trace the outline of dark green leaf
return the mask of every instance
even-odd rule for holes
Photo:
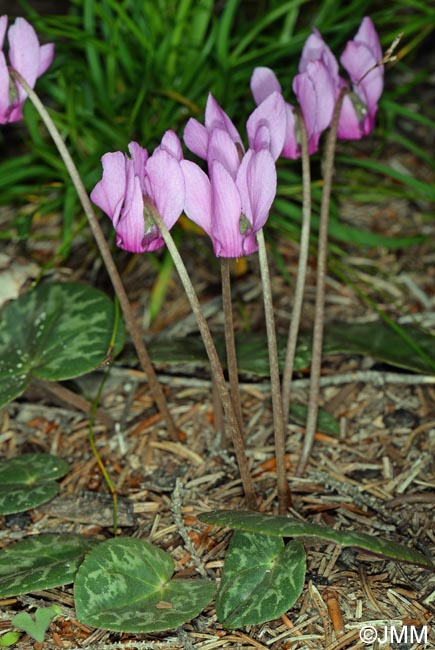
[[[0,550],[0,598],[5,598],[35,591],[57,587],[73,582],[78,568],[84,556],[97,542],[93,540],[72,534],[44,534],[34,536],[6,547]]]
[[[285,547],[282,538],[235,531],[225,559],[222,581],[216,601],[216,610],[219,621],[224,625],[231,628],[257,624],[277,618],[291,607],[299,596],[303,588],[305,576],[306,560],[304,548],[298,540],[292,540]]]
[[[26,388],[33,377],[54,381],[69,379],[93,370],[103,362],[108,352],[114,324],[114,307],[112,301],[103,293],[91,287],[75,283],[53,283],[40,286],[5,305],[0,312],[0,407],[21,394]],[[121,322],[117,335],[114,354],[118,353],[122,347],[124,339],[124,329]]]
[[[54,497],[58,491],[58,483],[54,480],[65,475],[68,470],[68,464],[61,458],[48,454],[32,453],[6,460],[0,461],[0,514],[8,514],[20,512],[36,507]]]

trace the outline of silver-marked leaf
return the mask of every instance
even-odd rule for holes
[[[117,538],[105,541],[86,557],[78,572],[75,583],[75,606],[78,619],[84,624],[115,631],[132,632],[152,632],[170,629],[176,627],[198,615],[213,597],[215,589],[213,581],[201,579],[171,579],[174,569],[174,562],[168,554],[146,542],[130,538]]]
[[[72,378],[93,370],[103,362],[109,350],[115,319],[114,305],[108,296],[92,287],[76,283],[52,283],[42,285],[5,305],[0,311],[0,408],[24,392],[33,376],[47,380],[58,381]],[[113,354],[118,354],[124,343],[124,327],[120,321]]]
[[[305,577],[306,558],[303,546],[298,540],[292,540],[285,547],[282,538],[235,531],[225,559],[222,581],[216,600],[216,610],[218,619],[224,626],[232,628],[261,623],[275,619],[292,607],[303,589]]]
[[[52,498],[57,494],[59,487],[55,479],[63,477],[67,473],[69,466],[63,459],[49,454],[30,453],[22,455],[11,459],[0,461],[0,514],[8,514],[20,512],[36,507]]]
[[[73,582],[78,568],[85,554],[99,542],[73,534],[44,534],[33,536],[4,548],[0,550],[0,599],[39,590],[57,587]]]
[[[425,555],[415,550],[394,542],[362,533],[350,531],[336,530],[317,524],[307,523],[281,516],[273,516],[252,512],[229,510],[218,511],[200,514],[198,518],[205,523],[228,527],[253,533],[282,537],[311,538],[332,542],[345,546],[359,548],[370,553],[394,560],[415,564],[434,569],[435,565]]]

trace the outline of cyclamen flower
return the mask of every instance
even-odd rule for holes
[[[185,185],[180,163],[183,157],[180,141],[174,131],[167,131],[162,139],[161,145],[157,147],[151,156],[137,142],[131,142],[128,147],[131,159],[121,152],[106,153],[102,158],[103,176],[91,193],[91,200],[107,214],[112,221],[116,234],[116,243],[120,248],[135,253],[152,252],[164,246],[164,240],[152,217],[154,211],[159,214],[168,229],[172,228],[183,210],[185,198]]]
[[[353,92],[345,96],[340,115],[338,129],[338,137],[342,139],[359,139],[373,130],[378,104],[383,88],[383,66],[376,64],[383,58],[379,39],[370,18],[365,16],[354,39],[349,41],[340,59],[351,80]],[[347,85],[339,73],[337,60],[316,29],[305,42],[299,65],[299,74],[293,79],[293,88],[301,109],[307,129],[309,153],[316,153],[321,134],[331,123],[337,98],[342,88]],[[281,87],[272,70],[265,68],[256,68],[251,79],[251,90],[257,103],[274,90],[281,92]],[[287,146],[281,154],[285,157],[294,158],[300,155],[292,107],[286,104],[288,118],[287,123],[286,142]]]
[[[250,84],[252,94],[257,105],[259,105],[269,97],[272,93],[276,92],[282,95],[282,88],[275,74],[270,68],[264,67],[256,67],[253,72]],[[294,107],[286,101],[284,105],[285,111],[285,135],[283,147],[280,155],[285,158],[296,159],[300,154],[300,148],[297,142]]]
[[[379,99],[383,91],[384,79],[384,66],[378,64],[382,59],[382,50],[379,39],[370,17],[365,17],[354,39],[348,42],[340,58],[341,63],[348,73],[353,86],[353,94],[345,97],[339,123],[338,137],[344,139],[358,139],[370,133],[374,128]]]
[[[50,43],[40,46],[38,38],[34,29],[24,18],[17,18],[12,26],[8,30],[9,53],[8,55],[11,67],[21,74],[31,88],[35,85],[36,81],[48,68],[51,64],[54,56],[54,44]],[[10,76],[6,59],[3,49],[8,22],[8,16],[0,16],[0,125],[19,121],[23,117],[22,108],[27,95],[18,82],[14,82]]]
[[[276,179],[275,160],[282,150],[285,134],[285,113],[284,102],[280,93],[274,93],[248,118],[247,127],[250,149],[245,153],[241,139],[231,120],[210,94],[207,104],[205,126],[191,118],[186,126],[184,137],[186,145],[199,156],[207,161],[209,173],[208,177],[195,163],[188,161],[181,162],[186,186],[185,213],[210,236],[216,257],[237,258],[257,252],[256,234],[265,225],[276,191]]]
[[[189,218],[206,232],[212,241],[216,257],[239,258],[257,251],[256,233],[263,227],[267,220],[270,208],[275,196],[277,183],[275,165],[271,154],[266,148],[258,152],[250,150],[244,155],[235,179],[219,160],[214,160],[209,163],[209,176],[195,163],[185,160],[181,163],[186,185],[186,198],[185,211]]]

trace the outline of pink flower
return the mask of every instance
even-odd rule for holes
[[[183,138],[186,145],[191,151],[204,160],[213,159],[217,156],[233,173],[238,166],[245,151],[242,140],[232,121],[210,93],[208,96],[205,114],[205,126],[193,118],[190,118],[186,125]],[[270,150],[275,161],[280,154],[284,142],[285,132],[285,105],[280,92],[272,92],[251,115],[247,122],[247,130],[250,149],[258,150],[266,147]],[[214,141],[214,150],[210,153],[210,141],[211,135],[216,132],[220,132],[225,139],[225,143],[218,143]]]
[[[186,190],[185,211],[189,218],[202,228],[210,236],[216,257],[239,258],[257,251],[256,233],[265,225],[276,191],[276,180],[275,159],[280,155],[285,139],[285,104],[280,92],[272,92],[251,115],[246,124],[250,148],[246,153],[239,135],[232,122],[210,94],[206,110],[205,126],[192,119],[187,123],[184,135],[185,142],[189,149],[208,162],[209,176],[193,163],[187,160],[181,163],[184,175]]]
[[[11,67],[21,74],[32,89],[36,81],[48,68],[51,64],[54,56],[54,44],[50,43],[40,46],[35,30],[24,18],[17,18],[15,22],[8,30],[9,52],[9,59]],[[23,118],[22,108],[27,95],[20,85],[12,80],[9,73],[5,55],[3,49],[8,22],[7,16],[0,16],[0,124],[12,123]]]
[[[354,39],[348,42],[340,60],[350,77],[353,91],[344,98],[338,126],[338,137],[342,139],[358,139],[369,133],[373,129],[378,105],[378,101],[383,89],[383,66],[375,66],[382,57],[380,42],[370,18],[365,17]],[[347,84],[339,74],[337,60],[316,29],[305,42],[299,65],[299,74],[293,79],[293,89],[298,100],[304,119],[307,131],[309,154],[317,152],[321,133],[330,126],[339,92]],[[251,79],[251,87],[254,98],[257,104],[263,101],[273,92],[281,92],[281,87],[272,70],[265,68],[256,68]],[[281,156],[295,158],[300,155],[300,147],[298,141],[293,110],[290,104],[286,104],[287,123],[285,144]]]
[[[261,105],[272,93],[276,92],[282,94],[281,86],[275,74],[270,68],[264,67],[255,68],[251,77],[251,91],[257,105]],[[285,115],[285,135],[283,147],[280,155],[285,158],[296,159],[300,154],[300,148],[297,142],[295,127],[295,118],[293,106],[285,101],[284,105]]]
[[[163,220],[168,229],[174,225],[183,210],[185,198],[185,188],[183,175],[180,163],[183,156],[179,139],[173,131],[167,131],[162,139],[161,144],[150,157],[146,150],[134,141],[129,144],[130,159],[121,152],[106,153],[102,158],[103,176],[91,193],[91,200],[107,214],[112,221],[116,234],[116,243],[121,249],[136,253],[151,252],[163,247],[164,241],[161,234],[153,219],[153,212],[157,212]]]
[[[232,121],[210,93],[207,101],[205,115],[205,125],[203,125],[197,120],[191,117],[188,121],[185,128],[183,138],[185,143],[189,150],[203,160],[207,159],[209,139],[210,135],[214,130],[218,129],[227,133],[234,145],[242,150],[244,150],[242,141],[238,132]]]
[[[218,159],[209,161],[209,176],[195,163],[183,160],[181,164],[183,170],[186,188],[186,196],[185,211],[189,218],[202,228],[210,237],[213,244],[214,252],[217,257],[238,258],[257,252],[256,233],[265,225],[276,191],[276,172],[273,158],[268,148],[256,152],[251,149],[243,156],[235,178]]]
[[[325,44],[318,31],[314,30],[305,43],[299,65],[299,74],[293,79],[293,89],[300,105],[307,131],[308,141],[308,148],[310,155],[318,150],[318,145],[322,132],[329,127],[332,120],[335,105],[339,90],[340,83],[337,62],[329,47]]]
[[[350,95],[345,97],[339,123],[338,137],[344,139],[359,139],[373,131],[378,106],[378,102],[383,90],[384,65],[375,65],[382,60],[382,50],[379,39],[374,27],[373,23],[369,17],[365,17],[354,39],[348,42],[340,58],[341,63],[348,73],[354,90]]]

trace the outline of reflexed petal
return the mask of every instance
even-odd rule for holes
[[[250,116],[246,124],[250,147],[256,149],[254,145],[257,129],[263,126],[267,126],[270,132],[270,148],[273,158],[276,160],[281,153],[284,143],[286,132],[286,112],[284,99],[280,93],[275,91],[264,100],[254,111]]]
[[[35,31],[31,25],[23,18],[17,18],[15,22],[8,30],[8,37],[10,46],[9,53],[9,59],[13,68],[15,68],[24,78],[30,87],[34,87],[38,75],[39,63],[39,42]],[[27,95],[18,83],[18,92],[20,101],[23,102]]]
[[[360,122],[350,97],[347,94],[344,98],[340,115],[338,126],[337,137],[341,139],[345,139],[354,140],[359,139],[364,135],[360,126]]]
[[[119,217],[126,192],[126,158],[122,152],[115,152],[113,153],[106,153],[101,160],[103,167],[103,177],[95,187],[91,193],[90,197],[94,204],[104,211],[112,220],[115,226]]]
[[[41,46],[39,50],[39,63],[37,75],[39,77],[44,74],[51,64],[53,60],[54,56],[54,43],[48,43]]]
[[[299,72],[302,73],[307,71],[309,62],[321,61],[326,67],[333,80],[338,81],[338,64],[336,58],[328,46],[323,40],[318,30],[314,29],[312,34],[307,38],[302,53],[299,65]]]
[[[120,218],[115,228],[117,237],[116,242],[119,247],[125,250],[135,253],[141,253],[145,251],[144,240],[144,208],[142,191],[138,177],[134,177],[132,183],[131,192],[122,211]]]
[[[8,123],[9,101],[9,87],[10,79],[6,61],[4,55],[2,51],[0,51],[0,124]]]
[[[188,121],[184,130],[183,139],[186,146],[190,151],[202,159],[205,160],[207,156],[209,134],[205,126],[192,117]]]
[[[242,161],[237,178],[237,185],[240,193],[242,205],[242,212],[252,224],[255,233],[262,228],[267,220],[271,206],[276,195],[277,179],[275,164],[272,155],[268,150],[264,149],[257,153],[251,150],[249,150]]]
[[[209,94],[206,107],[205,116],[205,125],[208,131],[215,129],[222,129],[227,131],[234,143],[239,143],[243,150],[243,144],[238,131],[229,117],[219,105],[213,96]]]
[[[382,60],[382,49],[379,38],[372,21],[369,17],[364,17],[358,31],[353,40],[356,43],[364,43],[372,52],[376,62]]]
[[[300,155],[300,148],[297,141],[296,132],[296,119],[294,111],[290,104],[286,103],[286,131],[284,144],[281,156],[290,159],[297,159]]]
[[[163,136],[160,147],[165,150],[169,153],[180,162],[183,158],[183,154],[181,144],[179,139],[176,133],[172,130],[167,130]]]
[[[139,179],[143,192],[145,192],[144,184],[146,163],[148,159],[148,153],[146,149],[142,147],[136,142],[133,141],[129,143],[128,148],[132,161],[133,161],[134,173]]]
[[[320,61],[317,61],[308,63],[306,72],[298,75],[294,78],[293,85],[293,89],[299,101],[304,117],[308,135],[309,143],[309,154],[314,153],[317,149],[321,133],[330,125],[334,111],[337,89],[332,81],[327,69]]]
[[[349,41],[340,59],[341,63],[348,73],[354,85],[354,90],[368,106],[369,111],[376,107],[383,90],[383,66],[376,67],[369,72],[368,71],[376,65],[377,61],[372,52],[366,45]]]
[[[234,179],[235,179],[240,163],[239,153],[235,144],[228,133],[228,132],[219,128],[215,128],[211,133],[209,141],[207,156],[207,161],[209,165],[216,160],[220,162],[224,166]]]
[[[243,243],[243,236],[240,231],[241,205],[239,193],[235,183],[231,176],[221,163],[214,161],[211,166],[211,193],[212,211],[211,234],[215,255],[219,257],[237,258],[244,255],[242,243]]]
[[[185,188],[183,175],[179,161],[169,153],[163,149],[157,149],[148,160],[146,166],[146,171],[145,188],[157,209],[159,214],[163,220],[168,229],[172,227],[179,217],[184,208],[185,202]]]
[[[276,91],[282,93],[281,85],[278,80],[274,72],[270,68],[264,67],[256,67],[252,74],[250,84],[252,94],[257,105],[261,104],[269,95]]]
[[[193,222],[199,226],[211,237],[211,187],[209,178],[200,167],[191,161],[184,160],[179,163],[183,173],[185,184],[185,203],[184,210],[186,214]]]
[[[8,22],[8,15],[4,15],[0,17],[0,49],[2,49],[4,44],[5,36],[7,28]]]

